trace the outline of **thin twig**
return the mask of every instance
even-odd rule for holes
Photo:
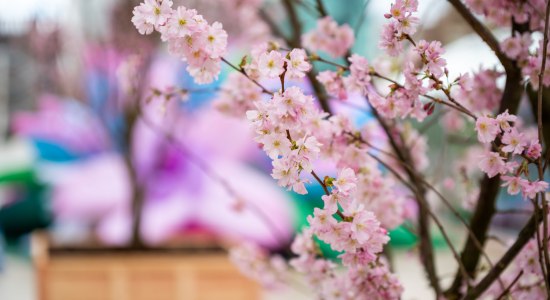
[[[517,282],[524,273],[524,272],[522,269],[515,278],[510,284],[496,299],[497,300],[503,299],[511,290],[511,289]]]
[[[326,185],[315,172],[315,171],[312,170],[311,173],[313,176],[318,182],[322,187],[326,195],[330,195],[330,193]]]
[[[434,213],[428,208],[427,211],[430,216],[434,221],[436,225],[442,234],[457,263],[459,267],[463,272],[463,276],[468,277],[468,274],[462,263],[458,253],[451,241],[444,227],[440,221]],[[372,157],[389,170],[395,176],[410,189],[413,193],[417,192],[415,187],[414,187],[403,178],[399,173],[386,163],[381,160],[381,159],[370,153],[367,153]]]
[[[464,300],[470,300],[477,299],[494,281],[507,267],[514,259],[521,250],[529,241],[533,236],[541,220],[541,219],[533,215],[519,233],[517,238],[514,243],[500,259],[495,265],[476,286],[469,290],[467,294],[464,298]]]
[[[486,260],[491,268],[495,266],[494,265],[485,251],[479,240],[476,237],[472,229],[466,221],[452,205],[436,188],[425,180],[424,179],[424,184],[435,193],[438,195],[438,196],[449,209],[453,214],[465,227],[469,236],[474,242],[478,249]],[[503,284],[499,276],[498,280],[502,287]]]
[[[262,89],[262,92],[266,94],[273,95],[274,93],[270,91],[262,85],[257,81],[249,76],[242,68],[236,66],[223,57],[220,59],[229,66],[240,73],[247,77],[249,80]]]
[[[407,175],[414,186],[413,192],[419,208],[418,218],[417,216],[418,224],[420,257],[422,261],[431,286],[432,286],[438,299],[442,294],[441,286],[437,276],[433,247],[431,243],[431,237],[429,221],[430,216],[428,212],[429,208],[429,204],[426,199],[426,191],[424,187],[418,180],[420,175],[416,171],[406,170]],[[387,136],[393,150],[402,162],[412,162],[410,150],[404,145],[402,136],[399,133],[398,137],[402,143],[398,143],[393,129],[388,125],[368,99],[366,98],[367,103],[369,104],[375,117]]]

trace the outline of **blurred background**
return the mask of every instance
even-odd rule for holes
[[[78,264],[88,268],[96,261],[89,257],[103,253],[103,264],[110,253],[147,253],[150,260],[176,257],[179,262],[202,256],[204,266],[225,256],[226,246],[248,239],[275,252],[285,253],[294,233],[306,223],[305,218],[320,202],[321,188],[301,198],[279,188],[270,177],[270,162],[253,141],[245,120],[223,116],[210,105],[230,70],[224,70],[219,80],[209,86],[196,86],[185,70],[185,64],[172,58],[156,36],[139,36],[130,21],[132,9],[139,2],[128,0],[0,0],[0,99],[0,299],[44,299],[53,284],[58,292],[71,285],[78,291]],[[497,65],[492,53],[444,1],[421,1],[422,38],[442,40],[452,76]],[[344,6],[341,1],[325,0],[326,8],[339,23],[347,23],[356,30],[357,41],[353,50],[373,60],[380,55],[377,46],[380,29],[391,1],[348,0]],[[210,21],[221,21],[230,35],[229,58],[237,63],[253,43],[266,41],[266,25],[247,28],[245,16],[250,13],[238,5],[240,1],[207,0],[173,1],[198,10]],[[420,263],[413,258],[415,236],[402,227],[392,230],[392,247],[396,252],[396,271],[404,280],[406,299],[426,299],[421,295],[431,295],[420,275]],[[449,157],[460,155],[473,134],[448,147],[456,137],[445,136],[437,125],[428,129],[430,144],[437,157],[443,152]],[[145,260],[130,260],[120,266],[142,270],[132,281],[163,285],[170,280],[169,263],[152,271],[139,265]],[[290,26],[278,0],[269,0],[260,5],[284,31]],[[315,1],[301,0],[297,8],[306,31],[315,26],[315,16],[307,10]],[[438,233],[434,242],[440,251],[441,269],[451,275],[454,264]],[[352,114],[358,126],[370,121],[370,114],[339,104],[337,110]],[[497,230],[513,230],[524,218],[516,215],[498,220]],[[277,299],[309,298],[301,293],[288,291],[280,293],[259,292],[262,297]],[[173,100],[142,102],[154,96],[157,89],[174,91]],[[451,167],[434,160],[430,166],[431,173],[451,172]],[[228,263],[227,268],[205,275],[204,280],[213,282],[223,274],[232,274]],[[500,201],[504,208],[521,208],[521,201],[511,198]],[[61,271],[49,272],[58,257],[74,258],[58,265]],[[252,283],[243,281],[242,286],[255,288]],[[149,299],[145,290],[138,293],[144,299]],[[462,234],[456,234],[456,242],[460,243]],[[350,99],[351,104],[363,102]]]

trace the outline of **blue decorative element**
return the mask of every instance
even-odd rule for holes
[[[183,89],[196,90],[196,92],[190,93],[188,101],[185,104],[185,108],[192,111],[200,108],[209,103],[215,98],[216,94],[216,89],[218,89],[225,80],[226,76],[225,72],[221,72],[217,80],[209,84],[200,85],[195,83],[194,80],[185,69],[184,66],[178,70],[177,75],[177,85]]]
[[[37,150],[39,158],[43,160],[51,161],[56,162],[62,162],[73,161],[78,159],[78,155],[68,149],[64,146],[48,140],[33,138],[32,142],[33,142]]]

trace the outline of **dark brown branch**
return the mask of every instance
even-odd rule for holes
[[[300,21],[296,10],[291,0],[282,0],[285,9],[289,17],[293,32],[292,34],[292,38],[285,40],[289,45],[294,48],[301,48],[301,42],[302,26]],[[324,111],[330,114],[332,113],[332,111],[329,104],[328,97],[324,91],[324,89],[320,83],[316,78],[315,68],[314,67],[307,73],[307,77],[310,82],[321,107]]]
[[[128,172],[132,190],[131,214],[132,218],[131,241],[131,246],[134,248],[143,248],[144,246],[143,240],[141,236],[141,229],[143,209],[145,200],[145,187],[142,182],[140,182],[138,174],[133,161],[132,141],[135,125],[139,117],[139,108],[131,108],[125,112],[125,118],[127,123],[127,127],[124,134],[125,144],[127,147],[126,152],[124,155],[124,162]]]
[[[311,71],[306,74],[311,84],[315,94],[316,95],[320,105],[323,110],[324,111],[332,115],[332,111],[329,104],[329,98],[327,94],[325,92],[323,87],[316,78],[315,74]]]
[[[415,188],[412,190],[419,207],[418,220],[418,226],[420,257],[425,269],[430,284],[433,288],[437,298],[439,298],[442,292],[437,274],[433,249],[431,242],[431,237],[429,217],[429,205],[426,196],[426,189],[419,178],[419,174],[413,170],[404,168],[411,183]],[[373,115],[374,115],[386,134],[393,150],[401,162],[408,165],[413,165],[413,161],[411,157],[410,149],[405,146],[402,138],[400,135],[400,144],[397,143],[392,129],[371,104]]]
[[[292,2],[292,0],[282,0],[283,6],[284,6],[289,18],[293,32],[291,37],[289,46],[296,48],[300,46],[301,42],[302,25],[300,21],[296,10]]]
[[[543,132],[543,107],[542,103],[543,99],[543,92],[544,88],[543,81],[546,68],[548,45],[548,32],[550,12],[550,1],[546,4],[545,23],[543,37],[543,45],[541,70],[538,75],[539,81],[539,87],[537,97],[537,120],[538,136],[540,143],[544,139]],[[544,261],[546,270],[545,285],[547,292],[547,296],[550,296],[550,284],[548,276],[548,272],[550,271],[550,256],[548,250],[548,213],[549,209],[546,200],[545,192],[541,192],[536,196],[539,196],[543,207],[543,248],[538,250],[543,252]],[[542,155],[538,158],[537,165],[539,180],[544,181],[543,159]]]
[[[480,193],[477,200],[473,216],[470,222],[470,226],[475,233],[475,237],[483,247],[487,238],[487,234],[493,217],[496,211],[496,202],[500,186],[500,176],[496,176],[492,178],[484,176],[480,184]],[[504,90],[499,109],[499,114],[507,110],[513,115],[517,112],[523,89],[521,85],[521,73],[519,69],[515,67],[511,70],[507,71],[507,76]],[[469,236],[462,251],[461,256],[464,265],[471,276],[475,277],[477,267],[481,254],[473,238]],[[464,278],[461,272],[457,271],[453,282],[451,286],[445,293],[447,297],[453,299],[459,297]]]
[[[536,120],[538,120],[538,90],[535,90],[530,83],[527,88],[527,92],[529,97],[529,100],[533,115]],[[542,118],[542,124],[543,130],[542,134],[543,138],[540,141],[541,145],[550,145],[550,118]],[[550,90],[544,87],[543,92],[543,96],[541,116],[546,116],[550,115]],[[543,166],[543,170],[545,169]]]
[[[326,185],[323,180],[321,180],[319,176],[312,170],[311,174],[313,175],[313,176],[318,182],[322,187],[326,195],[330,195],[330,193]]]
[[[451,241],[449,236],[446,231],[443,225],[432,211],[428,208],[428,212],[430,216],[434,221],[436,225],[440,231],[445,240],[455,259],[456,260],[460,270],[464,273],[464,276],[468,276],[461,261],[457,251]],[[373,158],[386,168],[401,182],[408,187],[411,192],[416,193],[415,188],[402,177],[396,170],[376,156],[369,152],[366,153]]]
[[[515,242],[514,243],[495,265],[476,286],[469,290],[464,300],[476,299],[493,283],[513,260],[521,250],[529,241],[533,236],[541,221],[541,217],[537,218],[533,215],[520,232]]]
[[[328,15],[328,13],[322,1],[323,0],[316,0],[317,8],[321,16],[324,17]]]

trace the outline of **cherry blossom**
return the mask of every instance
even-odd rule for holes
[[[355,91],[365,95],[369,84],[371,79],[370,74],[370,69],[368,61],[364,57],[354,54],[349,58],[350,66],[350,75],[344,79],[345,84],[347,89],[351,91]]]
[[[476,129],[478,136],[478,140],[483,143],[489,143],[495,140],[496,136],[500,133],[500,128],[499,123],[495,119],[488,117],[479,117],[476,122]]]
[[[231,260],[240,270],[244,274],[252,279],[259,281],[265,288],[276,288],[285,284],[285,277],[287,270],[287,266],[283,258],[279,256],[271,256],[260,247],[251,243],[244,243],[238,247],[232,248],[229,254]]]
[[[429,214],[419,208],[432,193],[447,201],[443,193],[456,192],[467,208],[482,207],[475,202],[488,194],[484,187],[476,185],[482,175],[495,191],[502,185],[510,195],[519,195],[539,206],[549,186],[544,179],[543,136],[530,120],[519,117],[516,103],[505,102],[513,82],[535,92],[541,86],[550,86],[550,66],[542,70],[544,47],[538,36],[544,27],[545,1],[471,0],[452,4],[482,16],[465,15],[467,20],[483,19],[474,28],[477,33],[489,22],[489,26],[506,27],[505,36],[500,40],[483,37],[505,67],[482,68],[451,78],[441,41],[419,39],[418,0],[395,0],[384,15],[387,20],[383,27],[378,45],[386,54],[370,63],[365,57],[352,53],[355,40],[353,29],[347,24],[340,25],[326,13],[319,2],[319,18],[314,29],[300,36],[272,38],[277,28],[263,21],[259,11],[262,4],[259,0],[229,1],[225,4],[251,36],[260,40],[234,65],[224,58],[228,45],[228,36],[220,22],[209,23],[196,11],[182,6],[172,9],[172,1],[146,0],[134,9],[133,24],[142,35],[158,31],[169,52],[187,63],[187,70],[197,83],[210,83],[218,78],[223,60],[236,70],[221,87],[214,105],[219,111],[241,118],[246,115],[257,143],[271,161],[271,175],[278,185],[299,194],[306,194],[312,185],[317,184],[323,188],[322,207],[316,207],[307,218],[308,225],[293,239],[288,266],[278,255],[272,255],[257,245],[244,244],[232,251],[231,256],[243,273],[269,287],[285,284],[284,276],[289,267],[302,274],[320,299],[400,299],[403,288],[381,254],[389,240],[388,231],[402,224],[408,218],[422,220],[437,218],[440,208],[429,203]],[[523,277],[509,291],[511,296],[527,299],[544,297],[543,275],[535,259],[539,254],[536,242],[530,241],[511,265],[514,272],[501,276],[505,287],[511,284],[519,270],[525,269],[532,282]],[[446,155],[434,168],[428,168],[434,161],[428,148],[434,141],[424,131],[434,124],[442,124],[444,140],[467,140],[468,136],[475,133],[479,142],[466,148],[466,158],[447,167]],[[361,97],[375,122],[358,129],[357,120],[340,108]],[[320,245],[321,241],[340,254],[337,261],[324,257]],[[307,73],[314,91],[307,95],[310,86],[298,85]],[[331,69],[312,70],[312,62],[329,64]],[[491,286],[490,296],[502,295],[502,287]],[[330,97],[328,102],[319,90],[319,82]],[[337,102],[332,106],[331,100],[345,100],[349,97],[351,102]],[[535,178],[534,165],[542,174]],[[416,124],[434,118],[430,124]],[[505,88],[499,83],[506,77]],[[430,186],[431,179],[441,179]],[[421,229],[422,223],[411,223]],[[462,291],[452,297],[460,298]],[[452,210],[453,203],[445,203]]]
[[[171,38],[183,38],[194,33],[199,25],[195,19],[196,14],[197,16],[197,11],[193,9],[188,9],[180,5],[173,13],[168,22],[166,33],[169,37],[164,38],[167,40]]]
[[[527,144],[525,138],[523,134],[518,132],[516,128],[512,128],[503,134],[502,141],[506,146],[501,149],[505,152],[510,152],[514,154],[521,154],[524,150]]]
[[[134,24],[142,34],[149,34],[152,32],[151,27],[158,30],[161,26],[165,25],[168,20],[171,16],[172,12],[172,6],[173,2],[170,0],[145,0],[144,2],[134,8],[134,17],[131,19]]]
[[[223,84],[216,100],[213,105],[219,110],[229,115],[240,117],[244,116],[248,110],[251,110],[255,108],[254,103],[262,99],[262,90],[250,80],[241,74],[237,73],[231,73]]]
[[[340,170],[336,179],[334,182],[335,187],[337,188],[339,192],[345,194],[349,192],[356,187],[357,179],[354,172],[351,168],[345,168],[341,170]]]
[[[399,0],[394,3],[391,6],[390,12],[384,16],[392,21],[384,25],[379,46],[391,56],[396,56],[402,52],[403,48],[402,41],[405,36],[414,34],[419,20],[413,13],[417,12],[418,2],[416,1],[411,1]]]
[[[347,91],[342,75],[332,71],[323,71],[318,74],[316,78],[325,88],[330,95],[337,98],[341,100],[345,100],[348,96]]]
[[[258,61],[258,69],[261,75],[271,78],[275,78],[282,74],[284,70],[284,65],[285,61],[281,53],[275,50],[269,51],[271,52],[261,54]]]
[[[352,47],[355,40],[352,28],[346,24],[339,26],[329,15],[317,21],[316,29],[307,33],[302,36],[302,44],[308,49],[312,51],[323,51],[334,57],[338,57],[343,55]]]
[[[529,145],[526,151],[526,155],[531,159],[537,159],[541,156],[542,150],[542,148],[538,140],[539,139],[535,139],[531,141],[530,141]]]
[[[544,181],[537,181],[539,180],[532,182],[525,182],[522,186],[522,193],[525,199],[526,198],[531,199],[535,198],[537,194],[541,192],[545,192],[548,188],[548,183]]]
[[[520,177],[512,176],[502,176],[503,182],[504,180],[503,186],[507,186],[508,188],[507,190],[509,194],[514,195],[518,194],[522,189],[523,186],[528,182],[527,180]]]
[[[288,53],[286,61],[287,61],[287,75],[291,78],[301,78],[305,76],[305,74],[311,70],[311,65],[308,61],[306,52],[302,49],[294,49]]]
[[[482,171],[486,173],[490,178],[495,176],[498,174],[505,174],[508,170],[505,160],[496,152],[487,152],[481,159],[479,162],[479,166]]]
[[[221,23],[215,22],[211,25],[200,15],[194,10],[190,10],[181,5],[173,11],[172,6],[172,1],[166,0],[147,0],[134,8],[132,21],[141,34],[148,34],[152,33],[153,29],[161,32],[161,39],[168,43],[169,51],[188,63],[187,70],[197,83],[202,84],[209,83],[216,80],[221,70],[220,62],[222,57],[226,50],[228,37]]]

